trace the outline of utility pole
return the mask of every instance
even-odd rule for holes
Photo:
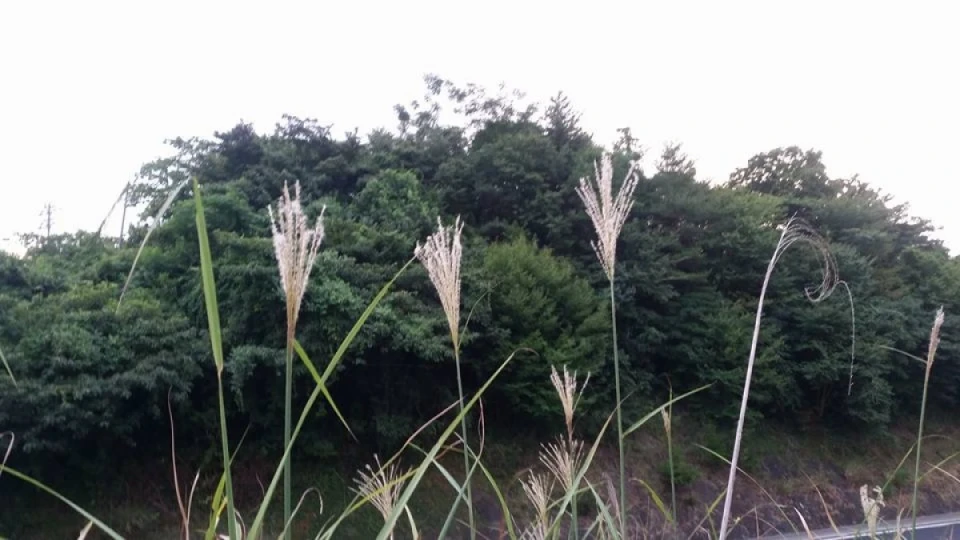
[[[48,238],[50,237],[52,226],[52,222],[53,208],[51,204],[47,203],[44,207],[44,209],[40,216],[44,217],[44,223],[40,226],[45,228],[46,233],[45,237]]]

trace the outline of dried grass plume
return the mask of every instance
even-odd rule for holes
[[[418,243],[414,252],[425,268],[433,285],[437,291],[449,325],[451,336],[455,347],[459,348],[460,281],[460,266],[462,253],[461,236],[463,226],[458,215],[453,226],[444,227],[438,216],[438,230],[428,238],[422,246]]]
[[[376,470],[367,464],[366,469],[358,471],[358,477],[354,480],[358,487],[352,490],[362,497],[367,498],[386,521],[392,514],[405,482],[404,475],[393,462],[384,468],[375,454]]]
[[[582,387],[578,391],[578,385],[576,372],[570,373],[564,364],[562,377],[555,367],[551,365],[551,373],[550,380],[560,399],[567,429],[568,441],[573,441],[574,412],[580,398],[589,380],[589,373],[587,376]]]
[[[595,163],[595,180],[593,184],[586,178],[582,178],[576,191],[585,205],[586,211],[593,223],[598,239],[590,243],[601,262],[608,279],[613,279],[616,259],[616,243],[623,225],[633,205],[633,195],[639,180],[638,167],[636,162],[632,162],[621,187],[614,199],[613,192],[613,168],[611,155],[605,152],[602,157],[600,168]]]
[[[286,297],[288,324],[288,331],[295,327],[311,271],[316,258],[318,249],[324,236],[323,216],[325,205],[313,228],[309,226],[300,201],[300,184],[296,181],[294,195],[292,199],[286,182],[284,186],[283,195],[278,202],[277,212],[275,217],[272,207],[267,206],[271,221],[273,242],[283,290]]]

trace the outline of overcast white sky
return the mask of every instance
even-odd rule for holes
[[[53,204],[56,232],[96,228],[122,187],[144,163],[169,152],[162,140],[178,136],[209,136],[244,119],[266,132],[285,112],[334,124],[335,133],[396,125],[391,105],[421,96],[425,72],[493,88],[501,82],[543,100],[563,89],[583,115],[583,123],[600,141],[612,141],[617,127],[630,126],[643,144],[656,152],[668,140],[683,142],[703,177],[721,180],[755,153],[790,144],[820,149],[833,177],[860,173],[861,178],[911,204],[914,214],[934,220],[950,247],[960,250],[960,216],[953,191],[958,175],[955,160],[960,144],[959,7],[953,2],[720,2],[642,1],[606,2],[486,1],[216,2],[202,0],[150,2],[18,2],[0,0],[0,245],[15,232],[38,231],[44,204]]]

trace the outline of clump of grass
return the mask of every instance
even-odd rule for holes
[[[524,493],[535,509],[535,518],[533,522],[524,532],[524,537],[533,540],[546,540],[549,534],[551,521],[550,514],[551,499],[554,483],[554,479],[545,474],[538,474],[530,472],[527,477],[521,482]]]
[[[420,260],[437,292],[448,323],[454,355],[460,412],[464,413],[464,395],[460,361],[460,290],[461,286],[460,269],[462,250],[461,237],[463,226],[458,216],[452,227],[444,227],[438,216],[438,230],[428,238],[422,246],[418,243],[414,252],[416,258]],[[464,475],[466,503],[468,507],[468,521],[471,538],[475,538],[476,533],[470,476],[471,470],[466,415],[461,416],[461,435],[464,447]],[[460,505],[458,496],[454,506]]]
[[[626,529],[624,517],[627,508],[625,462],[624,451],[620,373],[617,345],[615,296],[614,292],[617,242],[622,227],[633,205],[633,194],[639,182],[638,165],[633,161],[615,198],[613,194],[613,170],[612,159],[609,153],[604,153],[599,168],[595,163],[595,178],[593,184],[586,178],[582,178],[576,190],[585,207],[587,215],[591,218],[597,237],[591,244],[602,266],[609,283],[613,345],[616,409],[617,436],[619,456],[619,501],[624,511],[620,513],[620,526],[621,534],[625,534]]]
[[[885,506],[882,489],[876,486],[873,491],[876,495],[875,499],[869,496],[868,487],[865,483],[859,490],[861,505],[868,528],[871,540],[876,538],[878,520],[880,509]]]
[[[286,303],[286,325],[284,424],[284,448],[290,445],[292,423],[292,393],[294,338],[301,305],[320,244],[324,236],[323,215],[325,205],[313,228],[309,226],[300,201],[300,184],[296,181],[293,198],[285,182],[282,197],[278,202],[276,217],[271,206],[267,206],[270,217],[274,250]],[[289,456],[284,464],[284,524],[292,517],[292,465]],[[288,530],[283,538],[290,539],[290,534]]]
[[[566,428],[566,438],[559,437],[557,441],[543,445],[540,457],[541,461],[565,490],[574,495],[571,504],[571,525],[574,539],[579,538],[579,526],[577,492],[580,486],[576,479],[583,462],[584,445],[574,437],[574,413],[589,379],[588,373],[583,385],[578,387],[576,372],[571,374],[564,365],[562,375],[552,365],[550,380],[560,399]]]
[[[370,502],[380,514],[385,521],[393,512],[404,485],[407,474],[401,471],[396,463],[389,463],[385,466],[380,464],[379,458],[375,455],[376,469],[367,464],[366,469],[359,471],[355,482],[357,486],[353,491]],[[415,523],[410,510],[406,508],[411,524]],[[413,525],[413,534],[416,539],[416,527]],[[394,532],[390,531],[389,538],[392,540]]]
[[[918,489],[921,476],[920,471],[921,451],[930,376],[935,359],[940,340],[940,333],[944,320],[944,312],[941,306],[937,312],[931,329],[925,366],[923,389],[916,447],[914,478],[913,490],[911,506],[912,510],[912,533],[915,538],[916,532],[918,505]]]

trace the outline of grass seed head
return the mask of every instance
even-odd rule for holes
[[[567,430],[568,440],[573,442],[573,423],[575,410],[581,396],[589,380],[589,372],[578,394],[578,385],[576,372],[570,373],[565,365],[563,369],[562,377],[553,365],[551,367],[551,374],[550,379],[560,399]]]
[[[566,440],[562,439],[542,446],[542,450],[540,454],[540,460],[565,490],[570,491],[573,487],[575,479],[580,470],[583,460],[583,442],[575,440]]]
[[[623,225],[633,205],[633,195],[639,180],[639,173],[636,161],[632,162],[618,193],[614,199],[613,192],[613,168],[611,155],[605,152],[602,157],[600,166],[595,165],[595,178],[593,184],[586,178],[582,178],[576,190],[584,205],[587,213],[591,219],[598,239],[591,244],[601,263],[608,279],[613,279],[616,259],[616,243]]]
[[[521,481],[523,490],[528,499],[534,506],[536,513],[536,521],[524,532],[524,537],[533,540],[546,540],[550,524],[549,512],[550,499],[554,481],[547,475],[530,472],[528,478]]]
[[[363,470],[358,471],[358,477],[354,480],[358,487],[352,490],[362,497],[369,499],[371,503],[378,511],[385,520],[389,518],[401,493],[405,481],[401,479],[404,475],[395,464],[391,464],[384,468],[379,461],[379,459],[375,454],[376,470],[369,465]]]
[[[458,215],[453,226],[444,227],[439,217],[437,218],[438,228],[437,232],[428,237],[423,245],[417,244],[414,254],[425,268],[432,283],[437,291],[448,322],[452,339],[455,347],[459,346],[460,284],[460,268],[462,252],[461,235],[463,226]]]
[[[288,332],[292,332],[295,326],[313,265],[316,259],[318,250],[324,236],[323,215],[326,207],[324,206],[313,227],[309,227],[307,218],[303,211],[300,199],[300,184],[296,181],[294,195],[292,199],[286,182],[284,186],[283,194],[278,202],[276,216],[272,208],[268,206],[268,212],[270,216],[273,242],[282,286],[286,299],[288,326]]]

